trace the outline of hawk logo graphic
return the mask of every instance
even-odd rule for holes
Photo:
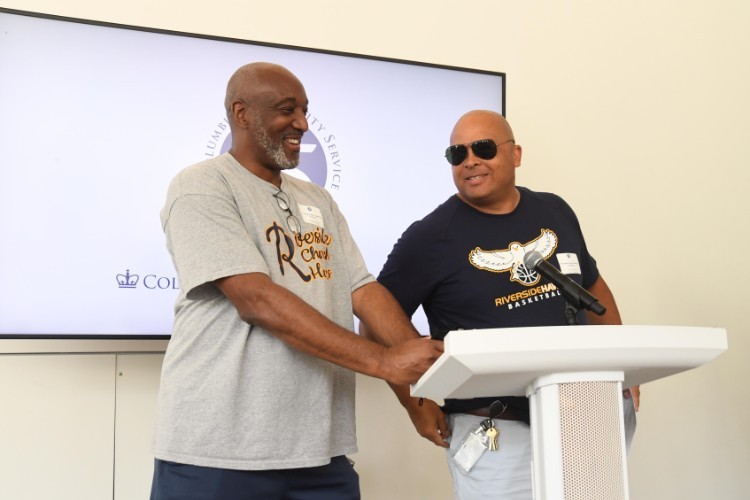
[[[558,245],[558,238],[552,230],[542,229],[539,237],[525,244],[514,242],[509,245],[508,249],[500,250],[483,250],[478,247],[471,251],[469,255],[469,260],[472,265],[479,269],[497,273],[510,272],[510,280],[529,286],[536,284],[540,279],[540,275],[535,271],[527,269],[523,263],[523,258],[526,253],[533,251],[539,252],[545,259],[552,255]]]

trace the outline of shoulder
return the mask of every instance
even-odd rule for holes
[[[333,199],[330,193],[322,187],[310,181],[303,180],[286,173],[282,172],[283,181],[282,186],[297,192],[305,193],[307,196],[320,197],[324,197],[328,199]]]
[[[229,184],[228,179],[232,174],[233,166],[229,158],[222,156],[203,161],[185,168],[178,173],[173,179],[170,185],[170,192],[175,196],[190,194],[206,194],[226,189]]]
[[[527,198],[533,200],[546,203],[553,203],[557,204],[562,203],[566,204],[562,197],[554,193],[548,192],[539,191],[535,191],[525,187],[519,186],[518,185],[518,189],[522,196]]]
[[[423,218],[412,223],[403,235],[411,234],[436,236],[443,234],[446,228],[450,226],[455,219],[462,205],[457,196],[453,195],[437,207]]]
[[[561,210],[567,212],[573,213],[571,206],[560,196],[554,193],[546,192],[536,191],[520,186],[518,188],[521,195],[527,205],[540,208],[549,208],[555,210]]]
[[[456,196],[452,196],[423,218],[410,224],[395,243],[388,259],[389,263],[402,262],[411,262],[416,265],[426,265],[428,259],[424,252],[425,248],[437,249],[442,247],[449,238],[450,228],[457,212],[460,208],[461,203]],[[440,251],[434,251],[436,256]]]

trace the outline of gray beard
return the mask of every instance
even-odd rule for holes
[[[297,167],[299,163],[299,156],[295,159],[289,159],[284,150],[283,144],[278,142],[274,142],[260,122],[260,116],[256,116],[256,138],[261,147],[270,159],[274,162],[276,167],[282,170],[292,169]]]

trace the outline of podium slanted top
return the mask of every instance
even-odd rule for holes
[[[485,329],[452,331],[445,338],[445,352],[410,390],[413,396],[434,399],[506,396],[525,396],[527,387],[538,377],[555,374],[577,372],[607,372],[620,371],[624,373],[623,387],[639,385],[698,367],[716,358],[728,348],[726,330],[722,328],[667,326],[578,325],[569,326]]]

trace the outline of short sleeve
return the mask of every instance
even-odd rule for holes
[[[168,247],[181,280],[180,286],[187,294],[200,285],[225,277],[244,273],[259,272],[268,274],[268,269],[258,249],[243,222],[229,192],[201,193],[192,191],[185,194],[178,182],[170,188],[169,202],[162,215],[162,220]]]

